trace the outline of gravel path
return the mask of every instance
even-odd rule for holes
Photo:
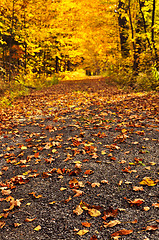
[[[145,240],[150,239],[155,240],[159,239],[159,193],[158,189],[159,183],[159,99],[157,94],[148,93],[125,93],[107,85],[104,79],[95,79],[90,81],[64,82],[40,92],[35,91],[31,95],[18,100],[11,108],[1,111],[0,140],[0,229],[0,240],[17,240],[78,239],[104,240],[111,239]],[[124,232],[123,229],[129,230]]]

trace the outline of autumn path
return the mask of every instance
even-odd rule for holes
[[[158,229],[159,219],[158,215],[159,199],[158,187],[159,181],[159,149],[158,145],[159,127],[159,98],[157,94],[135,93],[125,93],[107,85],[104,79],[96,79],[72,82],[63,82],[47,90],[39,91],[34,91],[31,95],[18,100],[9,109],[1,111],[0,135],[0,226],[1,230],[0,239],[18,240],[71,239],[119,239],[142,239],[159,239],[159,233]]]

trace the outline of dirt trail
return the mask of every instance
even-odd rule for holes
[[[159,176],[159,96],[154,94],[123,92],[106,84],[104,79],[96,79],[63,82],[49,89],[41,91],[34,91],[28,96],[17,100],[11,108],[1,111],[0,138],[0,222],[0,240],[14,240],[81,239],[117,239],[116,235],[123,239],[133,240],[159,239],[159,220],[158,216],[159,198],[158,188]]]

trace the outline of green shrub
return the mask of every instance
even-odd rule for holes
[[[150,91],[151,90],[159,90],[159,73],[155,67],[153,67],[148,71],[147,71],[139,73],[139,74],[136,79],[136,88],[140,90]]]

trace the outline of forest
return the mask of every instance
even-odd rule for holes
[[[58,78],[64,78],[69,72],[80,71],[84,72],[88,75],[102,75],[110,77],[122,86],[126,85],[143,90],[156,90],[159,86],[159,2],[155,0],[99,0],[95,1],[75,0],[2,0],[0,7],[0,68],[1,84],[0,91],[11,86],[17,89],[20,86],[36,87],[38,85],[48,85],[56,82]]]

